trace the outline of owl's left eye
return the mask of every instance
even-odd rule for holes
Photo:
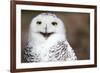
[[[38,21],[35,23],[39,25],[43,23],[41,21]]]
[[[57,22],[52,22],[52,25],[56,26],[57,24]]]

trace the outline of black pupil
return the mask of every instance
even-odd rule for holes
[[[52,25],[57,25],[57,22],[52,22]]]
[[[42,22],[41,21],[37,21],[37,24],[41,24]]]

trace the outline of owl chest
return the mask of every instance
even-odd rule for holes
[[[65,61],[67,57],[67,48],[63,48],[62,46],[53,50],[51,48],[49,51],[49,61]]]
[[[65,61],[67,56],[67,48],[66,47],[61,45],[62,46],[53,46],[49,48],[46,48],[49,50],[43,49],[40,50],[36,53],[39,54],[40,61],[46,62],[49,61]]]

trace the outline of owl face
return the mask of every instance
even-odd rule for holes
[[[36,33],[41,35],[45,38],[47,38],[51,36],[52,35],[56,34],[60,34],[65,33],[64,25],[62,21],[60,21],[62,20],[58,18],[55,14],[47,13],[44,13],[40,14],[34,18],[32,20],[30,27],[32,33]]]

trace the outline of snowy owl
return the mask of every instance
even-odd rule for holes
[[[42,13],[38,15],[34,18],[32,20],[30,24],[29,31],[28,44],[26,48],[24,50],[24,57],[23,55],[24,62],[47,62],[62,61],[68,61],[77,60],[77,58],[74,51],[68,42],[66,38],[66,31],[64,27],[64,24],[61,19],[56,16],[55,14],[49,13]]]

